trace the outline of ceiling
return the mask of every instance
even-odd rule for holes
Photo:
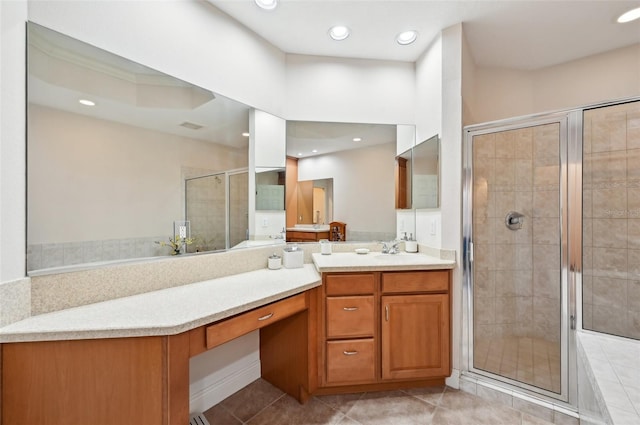
[[[634,44],[640,42],[640,21],[624,24],[616,24],[617,17],[626,10],[640,6],[640,1],[596,0],[512,0],[508,1],[476,0],[280,0],[276,10],[266,11],[258,8],[252,0],[206,0],[286,53],[415,62],[443,29],[462,21],[465,35],[476,64],[483,67],[502,67],[525,70],[532,70]],[[346,40],[335,42],[328,37],[328,28],[340,24],[351,28],[351,34]],[[396,34],[413,28],[419,32],[419,38],[413,45],[401,46],[395,42]]]
[[[376,145],[396,142],[396,125],[347,123],[313,122],[303,121],[287,121],[287,135],[286,152],[287,156],[300,158],[325,154],[338,151],[368,147]]]

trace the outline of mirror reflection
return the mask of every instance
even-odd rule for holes
[[[333,178],[323,179],[303,181],[298,181],[298,198],[297,202],[298,210],[298,219],[297,224],[328,225],[333,219]]]
[[[262,210],[283,211],[285,208],[285,168],[256,168],[255,172],[256,186],[256,210]]]
[[[333,222],[339,222],[345,230],[342,241],[369,241],[390,240],[396,238],[396,228],[394,162],[397,138],[395,125],[293,121],[287,121],[287,180],[295,183],[295,190],[287,190],[287,239],[291,235],[302,236],[299,232],[329,232],[329,225]],[[309,208],[299,201],[299,195],[308,183],[332,179],[332,195],[325,190],[326,204],[332,204],[333,215],[322,219],[321,208]],[[293,197],[297,202],[290,202]]]
[[[412,149],[409,149],[396,157],[395,172],[396,190],[395,188],[396,198],[395,200],[396,204],[396,209],[412,209],[412,190],[411,186],[412,182]]]
[[[418,144],[413,148],[412,157],[412,188],[413,208],[418,209],[431,209],[439,207],[439,163],[439,139],[437,135]]]
[[[249,107],[219,95],[35,24],[28,23],[28,219],[28,271],[65,266],[171,254],[175,251],[166,242],[175,241],[174,222],[189,221],[191,243],[182,252],[206,251],[228,248],[246,239],[248,206],[247,172],[248,160],[248,139]]]

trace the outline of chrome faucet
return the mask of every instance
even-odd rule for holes
[[[398,245],[399,247],[399,242],[394,240],[395,241],[387,242],[382,242],[383,247],[381,252],[384,254],[398,254],[399,252]]]

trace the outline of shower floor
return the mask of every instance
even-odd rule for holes
[[[494,337],[492,338],[476,338],[474,350],[474,368],[492,373],[557,393],[561,392],[561,374],[560,343],[539,338],[525,337]]]

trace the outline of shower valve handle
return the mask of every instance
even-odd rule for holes
[[[513,211],[509,211],[505,217],[505,226],[511,230],[517,230],[521,229],[524,221],[524,215],[520,213]]]

